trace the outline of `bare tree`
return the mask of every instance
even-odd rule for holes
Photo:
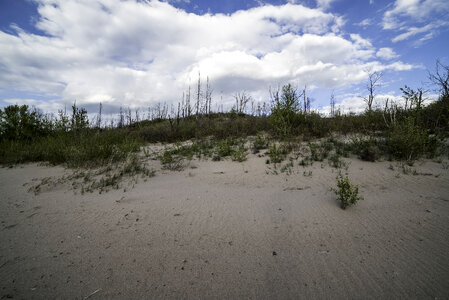
[[[124,112],[122,107],[120,105],[119,120],[118,127],[120,128],[124,126],[125,125],[124,122]]]
[[[196,105],[196,115],[198,116],[200,112],[200,108],[201,94],[201,77],[199,72],[198,74],[197,92]]]
[[[363,98],[365,102],[366,102],[368,107],[368,111],[372,111],[372,106],[374,102],[376,88],[380,86],[381,84],[380,79],[381,81],[382,76],[382,72],[367,70],[368,77],[368,81],[366,87],[369,93],[369,95],[368,96]]]
[[[331,110],[330,114],[333,118],[335,115],[335,98],[334,91],[332,91],[332,93],[330,97],[330,104]]]
[[[185,103],[186,109],[185,107],[186,111],[186,116],[189,117],[190,117],[192,112],[192,108],[190,104],[191,94],[191,89],[190,84],[188,90],[188,91],[186,95],[186,105]]]
[[[252,97],[249,95],[244,91],[240,92],[239,92],[234,95],[234,99],[236,100],[236,104],[235,109],[238,113],[244,113],[244,112],[246,109],[247,104],[251,101]]]
[[[387,97],[385,104],[383,112],[383,118],[385,123],[388,128],[393,128],[396,124],[396,116],[399,109],[398,110],[398,105],[388,98]]]
[[[307,103],[306,90],[307,86],[305,85],[302,93],[304,105],[304,113],[307,113]]]
[[[132,113],[130,108],[128,105],[127,118],[127,125],[131,125],[133,121],[132,118]]]
[[[102,104],[100,101],[99,108],[99,112],[97,116],[96,128],[99,128],[97,129],[101,128],[102,118]]]
[[[211,110],[212,94],[213,91],[210,85],[209,78],[208,76],[207,79],[205,94],[205,112],[206,114],[210,114]]]
[[[436,62],[435,73],[433,74],[429,72],[429,78],[431,82],[438,86],[442,97],[449,97],[449,66],[446,66],[441,63],[439,59]]]

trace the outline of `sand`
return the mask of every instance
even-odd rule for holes
[[[364,162],[355,158],[345,159],[349,164],[347,172],[352,182],[359,185],[364,200],[342,211],[331,188],[336,186],[336,171],[325,162],[304,168],[296,161],[291,173],[274,174],[263,158],[250,154],[247,162],[239,163],[228,160],[218,162],[193,160],[182,172],[161,170],[157,161],[152,161],[156,176],[127,189],[113,190],[106,193],[75,193],[67,183],[43,190],[36,195],[27,191],[32,184],[45,177],[57,178],[71,172],[61,167],[49,167],[32,164],[0,169],[0,298],[52,299],[111,299],[190,298],[310,299],[449,298],[449,171],[440,164],[429,160],[418,161],[412,168],[417,170],[418,175],[404,174],[397,163],[384,162]]]

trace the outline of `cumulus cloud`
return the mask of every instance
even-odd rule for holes
[[[385,47],[386,48],[381,48],[376,52],[376,56],[382,59],[389,60],[393,59],[398,57],[398,56],[391,48]]]
[[[399,61],[386,65],[376,61],[375,50],[371,42],[353,33],[348,39],[340,30],[345,21],[340,17],[324,11],[290,3],[278,6],[265,5],[227,15],[219,14],[196,15],[173,7],[170,3],[158,1],[82,0],[36,0],[38,4],[39,18],[35,26],[46,34],[40,35],[28,33],[16,27],[15,34],[0,31],[0,88],[18,91],[38,92],[52,98],[60,98],[63,102],[76,100],[81,104],[92,105],[99,102],[135,107],[147,106],[161,101],[174,102],[180,100],[182,94],[197,78],[199,73],[204,77],[209,76],[215,92],[225,96],[243,90],[259,95],[266,92],[268,86],[291,82],[331,88],[361,82],[364,78],[363,70],[369,65],[379,69],[406,70],[414,67]]]
[[[449,12],[449,1],[445,0],[396,0],[392,8],[386,11],[383,16],[382,25],[384,29],[393,30],[401,32],[391,40],[394,42],[402,41],[419,34],[423,34],[425,38],[419,38],[423,41],[437,35],[438,29],[449,27],[449,20],[448,16]],[[412,23],[422,24],[422,26],[409,25]]]

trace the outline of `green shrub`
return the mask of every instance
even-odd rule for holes
[[[330,156],[328,160],[330,165],[333,167],[338,169],[343,167],[344,163],[340,158],[341,157],[337,154],[333,154],[335,155]]]
[[[160,160],[162,165],[164,169],[166,169],[174,171],[182,171],[184,168],[183,161],[182,157],[180,157],[172,152],[172,150],[165,150],[163,154],[160,156]]]
[[[268,154],[270,158],[271,163],[278,164],[276,163],[280,163],[284,160],[285,156],[283,153],[282,148],[282,146],[277,147],[275,143],[273,143],[271,147],[269,149]]]
[[[428,132],[417,125],[414,124],[413,118],[409,117],[395,126],[389,136],[387,142],[390,154],[397,159],[414,160],[423,155],[427,149],[431,149],[431,141]]]
[[[231,154],[231,160],[234,161],[242,162],[247,160],[247,154],[246,150],[242,147],[240,147],[236,150],[233,150]]]
[[[324,147],[320,144],[312,143],[309,142],[308,144],[311,155],[311,159],[314,161],[320,161],[320,162],[327,158],[329,153],[326,149],[326,147]]]
[[[270,119],[270,123],[273,127],[275,131],[280,137],[284,138],[288,136],[292,133],[293,128],[297,126],[300,121],[301,117],[299,113],[299,97],[295,88],[290,84],[289,84],[282,87],[282,92],[280,95],[279,91],[276,91],[271,94],[272,98],[271,112]]]
[[[232,147],[233,143],[232,139],[228,138],[220,141],[219,140],[216,150],[217,154],[221,157],[226,157],[231,155],[233,151]]]
[[[253,143],[253,152],[254,154],[259,153],[260,150],[265,149],[268,147],[268,143],[265,140],[261,135],[257,135],[257,137],[255,141]]]
[[[337,189],[332,189],[337,196],[337,200],[341,202],[341,208],[344,209],[348,206],[355,204],[358,200],[363,200],[363,197],[358,195],[359,191],[358,186],[356,185],[352,185],[350,182],[348,176],[344,177],[340,175],[336,178],[337,180]]]
[[[379,149],[377,140],[372,136],[368,137],[370,138],[360,137],[353,137],[352,139],[351,146],[350,146],[353,153],[357,155],[361,159],[365,161],[369,161],[373,162],[377,160],[380,156],[380,151]]]

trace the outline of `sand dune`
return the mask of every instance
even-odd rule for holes
[[[394,170],[389,169],[390,162],[363,162],[354,158],[345,160],[350,164],[347,171],[352,182],[358,184],[365,199],[354,206],[342,211],[331,188],[335,186],[336,171],[325,162],[304,168],[295,164],[290,174],[282,173],[275,175],[262,157],[250,155],[248,161],[241,163],[229,161],[192,161],[183,172],[161,171],[157,161],[152,162],[157,175],[126,190],[114,190],[107,193],[75,193],[67,183],[44,189],[36,195],[27,191],[37,178],[62,176],[71,171],[58,167],[46,167],[33,164],[0,170],[0,241],[0,297],[28,298],[69,298],[73,299],[118,298],[136,299],[151,298],[268,298],[287,299],[326,298],[330,299],[429,298],[449,298],[449,170],[432,161],[422,161],[415,164],[418,175],[403,174],[394,162]],[[305,171],[312,171],[311,176],[304,176]]]

